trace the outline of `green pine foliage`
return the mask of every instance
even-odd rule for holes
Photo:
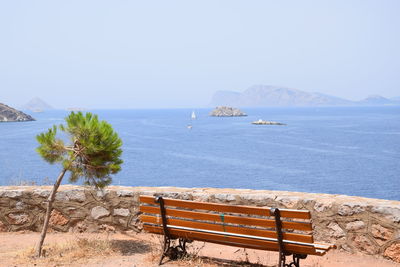
[[[37,140],[40,144],[37,151],[43,159],[52,164],[61,163],[64,169],[70,172],[70,182],[75,182],[80,178],[84,178],[84,184],[94,186],[100,188],[110,184],[112,180],[111,175],[120,171],[123,162],[121,158],[122,150],[121,151],[122,142],[117,133],[113,130],[112,126],[105,121],[99,121],[98,116],[90,113],[83,114],[82,112],[71,112],[69,116],[65,118],[66,125],[54,126],[47,131],[38,135]]]

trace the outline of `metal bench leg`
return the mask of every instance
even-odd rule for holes
[[[169,237],[168,237],[164,235],[164,238],[163,251],[160,258],[159,265],[161,265],[163,260],[165,256],[167,256],[170,249],[170,241]]]
[[[279,247],[279,267],[300,267],[300,259],[304,259],[308,256],[307,255],[299,254],[293,254],[293,260],[290,264],[286,264],[286,256],[291,255],[291,253],[287,253],[286,254],[283,240],[282,225],[280,214],[280,212],[278,208],[272,208],[271,211],[275,218],[275,223],[277,236]]]
[[[285,251],[283,240],[282,228],[282,224],[280,214],[280,212],[278,208],[273,208],[269,211],[274,215],[275,219],[275,225],[277,236],[279,248],[279,267],[285,267],[288,265],[285,263],[287,254]]]
[[[293,254],[293,262],[292,262],[289,264],[284,266],[291,267],[300,267],[300,259],[304,259],[308,256],[307,255],[299,254]]]
[[[289,255],[281,254],[280,252],[279,263],[278,267],[300,267],[300,259],[304,259],[308,256],[307,255],[297,254],[293,254],[293,261],[287,264],[286,263],[286,256],[288,256]]]
[[[167,224],[168,223],[165,210],[163,198],[160,196],[155,199],[156,203],[159,203],[160,207],[160,211],[162,219],[162,224],[163,228],[164,238],[163,250],[160,258],[159,265],[163,265],[162,264],[163,259],[167,256],[171,259],[176,259],[186,254],[186,244],[187,240],[185,239],[179,238],[179,242],[177,246],[171,247],[171,238]]]
[[[169,254],[167,254],[170,250],[170,236],[167,225],[167,221],[163,198],[160,196],[158,197],[156,197],[155,202],[160,204],[160,211],[162,219],[162,223],[164,236],[164,241],[163,250],[159,263],[160,266],[162,263],[163,258]]]
[[[185,239],[179,238],[179,245],[176,247],[180,248],[181,252],[182,257],[183,256],[187,254],[186,248],[186,244],[187,240]]]
[[[288,266],[287,265],[286,263],[285,265],[286,259],[286,257],[284,253],[280,252],[279,253],[279,265],[277,266],[282,267]]]
[[[170,258],[170,260],[175,260],[181,258],[187,254],[186,248],[186,244],[187,240],[180,238],[178,240],[178,245],[174,246],[171,246],[171,241],[169,238],[165,238],[164,242],[163,251],[159,263],[160,266],[162,264],[162,260],[166,257]]]

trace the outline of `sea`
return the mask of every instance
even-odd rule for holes
[[[239,188],[340,194],[394,200],[400,200],[400,105],[379,107],[246,108],[242,110],[249,115],[245,117],[209,117],[210,109],[168,109],[92,110],[100,119],[108,121],[112,125],[123,141],[123,161],[122,170],[113,177],[113,185],[136,186],[157,186]],[[41,159],[35,150],[38,145],[35,136],[54,125],[62,124],[69,111],[54,110],[41,113],[33,113],[36,122],[0,123],[0,185],[10,185],[33,184],[40,185],[53,183],[61,169],[60,165],[51,165]],[[254,125],[250,123],[259,119],[275,121],[287,124],[283,126],[263,125]],[[196,120],[191,119],[192,110],[196,115]],[[67,176],[63,184],[69,183]]]

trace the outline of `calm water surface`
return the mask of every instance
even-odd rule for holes
[[[400,200],[400,107],[354,107],[350,108],[282,108],[244,109],[249,117],[225,118],[208,117],[209,109],[199,109],[191,131],[187,128],[192,110],[184,109],[154,110],[94,110],[98,115],[112,124],[123,140],[124,161],[123,170],[112,179],[116,185],[147,186],[218,187],[298,191],[353,195],[377,198]],[[61,167],[57,165],[50,165],[42,160],[35,151],[36,143],[35,136],[53,125],[62,123],[67,111],[52,111],[43,113],[33,114],[37,121],[20,123],[0,123],[0,185],[18,184],[22,181],[33,181],[37,184],[42,184],[55,179]],[[259,118],[287,123],[287,126],[251,126],[250,122]]]

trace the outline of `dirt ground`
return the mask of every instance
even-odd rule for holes
[[[33,258],[34,247],[39,237],[39,233],[25,232],[18,233],[0,233],[0,267],[27,266],[47,266],[52,267],[67,266],[104,267],[124,266],[128,267],[146,267],[157,266],[160,254],[161,240],[160,236],[141,233],[107,233],[95,234],[49,233],[46,238],[44,249],[45,257],[40,259]],[[163,266],[203,266],[207,267],[228,266],[271,267],[277,265],[278,253],[246,249],[241,249],[200,242],[194,242],[188,245],[189,255],[183,259],[175,261],[166,261]],[[343,252],[332,251],[322,257],[310,256],[301,262],[302,267],[363,267],[367,266],[386,267],[400,266],[400,264],[372,256],[347,254]]]

